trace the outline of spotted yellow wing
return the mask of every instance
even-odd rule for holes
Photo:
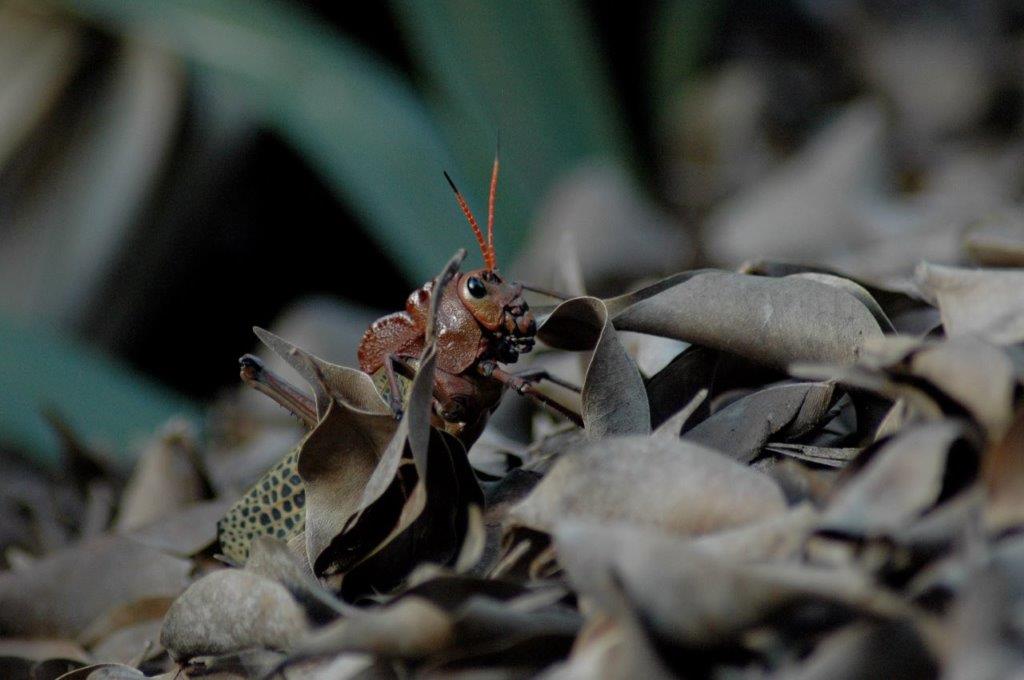
[[[235,503],[218,523],[218,537],[223,555],[236,564],[243,564],[248,560],[251,543],[259,536],[271,536],[287,541],[305,530],[305,496],[303,484],[297,470],[298,454],[301,447],[297,446],[272,467]]]

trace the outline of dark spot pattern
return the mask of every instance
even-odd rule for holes
[[[302,533],[305,527],[304,506],[304,490],[301,483],[301,478],[295,471],[298,450],[296,448],[274,466],[258,481],[254,484],[217,524],[218,536],[223,554],[235,563],[244,564],[247,559],[252,541],[259,536],[271,536],[285,540]]]

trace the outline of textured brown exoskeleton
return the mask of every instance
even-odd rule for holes
[[[486,240],[466,201],[446,174],[459,204],[475,234],[486,267],[456,275],[443,290],[437,314],[437,361],[435,375],[435,424],[461,437],[468,444],[474,440],[500,399],[505,387],[511,385],[522,391],[526,384],[498,368],[497,363],[514,363],[521,353],[529,352],[533,347],[536,324],[523,295],[523,285],[505,279],[499,274],[493,240],[494,209],[498,164],[495,159],[492,175]],[[401,366],[408,376],[410,365],[422,353],[433,282],[429,282],[408,296],[405,310],[388,315],[374,322],[366,332],[359,347],[358,358],[361,369],[374,377],[397,411],[402,407],[396,373]]]
[[[578,415],[533,389],[533,382],[544,378],[577,390],[542,371],[516,377],[499,367],[499,363],[514,363],[521,354],[532,350],[537,325],[523,296],[523,284],[508,281],[499,274],[493,242],[494,211],[499,163],[495,158],[490,185],[487,241],[462,194],[445,174],[476,237],[486,267],[456,275],[445,285],[437,310],[433,425],[459,437],[468,448],[476,440],[508,386],[543,403],[582,425]],[[258,481],[217,525],[223,554],[239,563],[246,561],[250,542],[259,534],[288,539],[301,532],[304,526],[304,492],[297,470],[297,450],[293,450]],[[360,369],[372,376],[383,397],[388,401],[397,418],[401,416],[407,389],[424,346],[433,284],[431,280],[408,296],[405,310],[382,317],[370,325],[357,349]],[[265,370],[254,356],[242,357],[242,379],[294,412],[311,427],[316,425],[315,409],[305,395]]]

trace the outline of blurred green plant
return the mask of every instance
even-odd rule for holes
[[[411,280],[427,280],[455,249],[471,242],[440,171],[448,169],[481,213],[491,158],[500,137],[503,166],[497,237],[501,262],[509,262],[525,240],[540,203],[560,178],[588,159],[632,166],[631,147],[587,13],[577,0],[532,0],[505,2],[391,0],[391,8],[415,64],[413,81],[297,4],[262,0],[52,0],[79,19],[118,35],[135,51],[155,48],[183,58],[205,99],[221,97],[241,116],[278,134],[308,161]],[[57,378],[62,374],[80,376],[80,401],[55,399],[72,423],[117,440],[183,407],[177,400],[137,385],[138,377],[108,365],[45,333],[40,341],[51,359],[39,364],[30,353],[35,342],[0,319],[7,343],[0,358],[10,368],[0,420],[0,436],[52,453],[52,436],[40,429],[37,404],[15,398],[30,391],[39,398],[71,391]],[[700,33],[709,14],[691,0],[666,0],[654,14],[665,24],[651,49],[653,86],[661,96],[695,63],[697,50],[678,50],[680,36]],[[134,404],[134,410],[116,408],[121,402]],[[97,389],[83,389],[95,380]]]
[[[123,459],[138,452],[137,446],[168,418],[179,415],[200,423],[200,413],[195,406],[120,364],[63,337],[60,333],[37,328],[29,329],[0,317],[0,430],[4,443],[28,452],[42,463],[53,465],[58,463],[61,446],[56,429],[45,420],[44,413],[50,411],[64,422],[86,444],[104,454]]]
[[[500,191],[499,254],[507,260],[525,237],[539,203],[559,179],[584,160],[599,160],[626,163],[629,155],[626,133],[588,19],[579,3],[566,1],[478,2],[471,0],[394,0],[392,4],[417,65],[427,80],[421,90],[428,93],[427,104],[465,173],[475,186],[482,186],[480,168],[487,168],[499,136],[504,173]]]
[[[78,14],[139,40],[155,43],[184,56],[199,77],[219,79],[244,96],[255,115],[303,154],[343,201],[352,207],[381,245],[413,280],[425,280],[467,237],[440,171],[447,167],[480,211],[491,157],[500,134],[506,175],[500,198],[503,224],[526,225],[552,181],[585,157],[624,157],[625,139],[592,37],[578,3],[536,1],[516,3],[439,2],[396,2],[395,9],[435,93],[425,102],[410,83],[378,58],[296,6],[265,0],[64,0]],[[508,259],[526,232],[523,227],[501,230],[502,250]]]

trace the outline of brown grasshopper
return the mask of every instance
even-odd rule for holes
[[[436,318],[436,360],[433,393],[432,424],[459,437],[467,448],[477,439],[507,387],[538,401],[582,426],[581,416],[535,389],[534,382],[544,379],[578,392],[578,388],[540,371],[515,376],[502,368],[533,348],[537,325],[523,296],[524,284],[508,281],[499,274],[493,242],[494,211],[499,164],[496,158],[492,167],[486,240],[464,197],[444,173],[476,237],[486,267],[453,276],[444,282]],[[224,555],[240,564],[247,559],[250,542],[257,536],[268,534],[285,540],[297,535],[304,527],[304,489],[297,473],[297,448],[268,471],[232,508],[218,524],[218,535]],[[408,296],[405,310],[384,316],[371,324],[357,349],[360,369],[370,375],[397,418],[402,416],[406,389],[415,374],[417,361],[424,348],[431,296],[435,283],[431,280]],[[311,428],[317,425],[316,408],[309,397],[264,367],[256,357],[247,354],[240,359],[242,380],[293,412]]]
[[[476,440],[507,387],[536,400],[583,426],[580,416],[532,387],[535,382],[545,379],[576,391],[580,390],[540,370],[514,376],[498,365],[515,363],[521,354],[531,351],[535,343],[536,323],[523,294],[526,285],[504,279],[499,273],[493,240],[495,208],[499,163],[496,157],[492,169],[488,206],[487,241],[467,202],[446,172],[446,178],[476,238],[486,267],[456,275],[445,285],[437,312],[437,359],[434,383],[434,425],[460,437],[467,446]],[[415,363],[423,350],[430,300],[435,281],[427,282],[408,296],[404,310],[374,320],[363,336],[357,354],[361,370],[372,376],[397,417],[402,416],[404,393],[402,379],[411,380],[415,373]],[[316,424],[312,403],[265,371],[255,358],[248,354],[242,358],[242,380],[263,391],[311,425]]]

